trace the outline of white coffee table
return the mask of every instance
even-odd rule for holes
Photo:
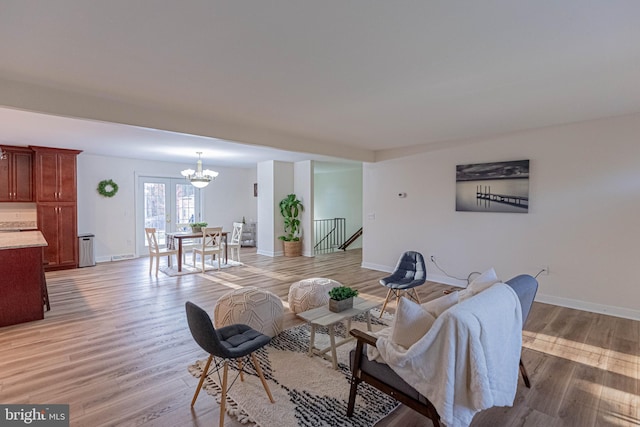
[[[311,327],[310,341],[308,354],[311,358],[314,354],[331,361],[334,369],[338,369],[336,348],[354,339],[351,335],[340,341],[336,342],[335,337],[335,325],[346,320],[347,322],[347,330],[351,330],[351,319],[355,316],[365,313],[366,317],[368,331],[371,331],[370,310],[381,305],[382,301],[375,301],[357,297],[354,300],[353,308],[337,313],[330,311],[328,305],[306,311],[298,314],[298,316],[307,321]],[[317,326],[324,326],[329,328],[330,345],[322,349],[315,347],[315,334]],[[327,354],[331,350],[331,357]]]

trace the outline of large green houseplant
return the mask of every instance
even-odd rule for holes
[[[300,256],[302,252],[302,243],[300,238],[301,230],[301,223],[299,217],[304,208],[301,201],[297,198],[295,194],[290,194],[279,202],[279,208],[284,220],[284,229],[285,235],[279,236],[279,239],[283,241],[284,247],[284,256]]]

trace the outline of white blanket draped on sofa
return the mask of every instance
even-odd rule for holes
[[[443,423],[449,427],[468,426],[476,412],[495,406],[512,406],[517,387],[522,340],[522,314],[518,297],[511,287],[501,282],[478,294],[455,305],[440,315],[427,333],[408,349],[398,346],[382,333],[376,345],[382,359],[404,380],[432,402],[439,414]]]

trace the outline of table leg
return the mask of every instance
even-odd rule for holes
[[[225,264],[229,263],[228,262],[228,234],[224,234],[225,248]]]
[[[181,272],[182,270],[182,258],[183,260],[182,253],[183,253],[182,240],[181,238],[178,238],[178,254],[177,258],[178,258],[177,262],[178,268],[178,272]]]
[[[313,351],[315,344],[315,332],[316,326],[313,324],[311,324],[310,342],[309,347],[308,355],[309,357],[313,357]]]
[[[331,325],[329,325],[330,338],[330,342],[332,358],[332,364],[334,369],[337,370],[338,367],[337,362],[337,356],[335,338],[335,324]]]
[[[366,312],[366,316],[367,330],[370,331],[372,330],[371,322],[370,311],[371,310],[367,310]]]

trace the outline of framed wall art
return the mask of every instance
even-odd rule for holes
[[[456,166],[456,211],[487,212],[502,212],[527,213],[529,206],[529,160],[459,165]]]

